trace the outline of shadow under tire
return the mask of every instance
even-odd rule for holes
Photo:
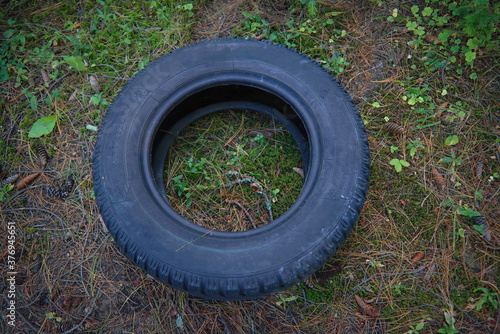
[[[363,122],[352,100],[336,78],[307,57],[283,46],[255,40],[233,39],[221,39],[190,45],[163,56],[140,71],[124,87],[110,106],[99,129],[93,159],[94,190],[100,213],[114,239],[128,258],[152,276],[174,288],[202,298],[220,300],[236,300],[257,298],[289,288],[315,272],[334,255],[353,229],[363,205],[368,187],[370,164],[369,147]],[[196,225],[182,217],[171,207],[165,194],[162,175],[165,158],[172,140],[188,120],[211,111],[220,109],[221,105],[267,113],[289,128],[302,154],[305,172],[303,186],[299,197],[286,213],[267,225],[243,232],[212,231]]]

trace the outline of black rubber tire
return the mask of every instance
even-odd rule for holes
[[[363,122],[352,100],[338,81],[314,61],[286,47],[256,40],[222,39],[204,42],[179,49],[148,65],[126,84],[109,108],[99,129],[93,160],[94,191],[100,212],[111,234],[127,257],[151,275],[174,288],[202,298],[221,300],[249,299],[264,296],[290,287],[317,271],[337,251],[353,228],[363,205],[368,185],[370,164],[368,143]],[[307,171],[300,196],[289,210],[280,217],[265,226],[242,232],[211,231],[190,222],[173,210],[166,199],[161,172],[166,153],[165,142],[172,142],[164,136],[170,129],[179,128],[186,116],[215,105],[233,101],[245,101],[246,105],[265,105],[285,123],[293,122],[296,140],[304,158]]]

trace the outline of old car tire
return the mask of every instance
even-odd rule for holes
[[[368,185],[370,164],[368,143],[363,122],[353,102],[336,78],[307,57],[283,46],[255,40],[233,39],[220,39],[191,45],[161,57],[136,74],[125,86],[111,104],[99,129],[93,159],[93,176],[95,196],[102,217],[114,239],[128,258],[155,278],[177,289],[202,298],[221,300],[249,299],[263,296],[291,287],[316,271],[337,251],[353,228],[363,205]],[[267,225],[243,232],[212,231],[194,224],[181,216],[170,206],[163,187],[162,173],[163,163],[172,139],[190,118],[194,119],[204,113],[220,110],[221,105],[267,113],[283,123],[293,135],[303,157],[305,173],[303,186],[297,201],[282,216]]]

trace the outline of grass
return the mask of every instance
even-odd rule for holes
[[[165,175],[166,193],[173,208],[195,223],[206,228],[224,231],[241,231],[254,228],[267,223],[283,214],[295,201],[301,191],[302,177],[292,168],[299,168],[302,164],[300,153],[292,137],[284,127],[269,117],[265,120],[262,114],[237,111],[226,111],[203,117],[193,123],[180,133],[169,152],[165,166]]]
[[[6,236],[8,222],[16,222],[16,330],[23,332],[162,332],[405,333],[491,333],[499,330],[499,233],[500,145],[498,27],[499,6],[492,1],[464,1],[424,0],[410,3],[395,1],[334,2],[328,1],[178,1],[28,1],[2,3],[0,18],[1,47],[0,52],[0,163],[2,179],[18,174],[21,179],[42,169],[37,147],[43,147],[51,157],[39,177],[23,189],[2,186],[0,209],[2,235]],[[311,279],[285,292],[254,301],[236,302],[208,302],[171,290],[137,268],[121,254],[99,218],[92,191],[91,160],[96,131],[109,103],[132,75],[162,54],[200,39],[223,36],[248,36],[285,44],[311,56],[339,78],[359,108],[368,131],[372,160],[372,173],[367,200],[356,228],[336,255]],[[300,192],[301,177],[292,170],[302,164],[292,139],[277,123],[235,110],[198,120],[181,134],[166,162],[165,185],[170,201],[180,213],[195,220],[202,213],[210,212],[209,229],[242,230],[270,221],[262,196],[251,189],[251,183],[236,183],[230,190],[227,185],[237,180],[227,175],[231,170],[260,183],[270,200],[274,219],[284,212]],[[47,197],[46,188],[63,185],[71,174],[76,183],[65,199]],[[2,245],[0,256],[2,276],[7,278],[8,248]],[[34,124],[43,119],[46,129]],[[34,127],[39,136],[29,136]]]

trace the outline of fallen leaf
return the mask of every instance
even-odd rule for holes
[[[429,43],[433,43],[442,44],[442,41],[437,37],[433,35],[426,35],[424,39],[425,39],[425,41]]]
[[[72,306],[73,308],[77,308],[82,302],[82,298],[80,297],[77,297],[73,298]]]
[[[257,192],[258,191],[260,191],[260,187],[255,183],[251,183],[250,185],[251,189]]]
[[[40,270],[42,262],[42,258],[40,255],[36,254],[35,254],[32,259],[33,266],[32,269],[33,274],[35,274]]]
[[[50,79],[47,73],[43,68],[40,72],[41,72],[41,75],[43,80],[45,84],[48,84],[50,81]]]
[[[303,178],[304,177],[303,173],[303,169],[297,167],[293,167],[293,171],[294,171],[298,174]]]
[[[445,102],[441,104],[436,108],[436,116],[441,116],[441,115],[447,108],[449,103],[447,102]]]
[[[51,133],[56,123],[57,119],[57,115],[52,115],[54,116],[49,116],[38,119],[32,126],[28,134],[29,139],[30,138],[37,138],[42,136],[43,135]]]
[[[92,89],[97,93],[99,93],[101,88],[97,78],[95,75],[91,75],[89,79],[89,83],[90,83]]]
[[[18,190],[20,190],[24,188],[40,176],[40,172],[36,173],[34,173],[29,175],[22,179],[17,183],[16,188]]]
[[[80,89],[76,88],[73,92],[68,99],[68,103],[69,102],[76,100],[77,95],[80,93]]]
[[[65,295],[57,302],[57,306],[61,308],[62,310],[67,311],[72,308],[76,308],[77,307],[81,304],[83,298],[79,297],[74,297],[69,295]]]
[[[411,258],[411,261],[416,262],[420,261],[425,255],[426,254],[422,251],[418,252]]]
[[[381,315],[380,314],[379,310],[375,307],[367,303],[361,298],[357,295],[355,295],[355,299],[357,303],[368,316],[374,317],[378,317]]]
[[[436,266],[433,262],[428,268],[426,273],[424,277],[424,280],[429,281],[435,273],[436,267]]]

